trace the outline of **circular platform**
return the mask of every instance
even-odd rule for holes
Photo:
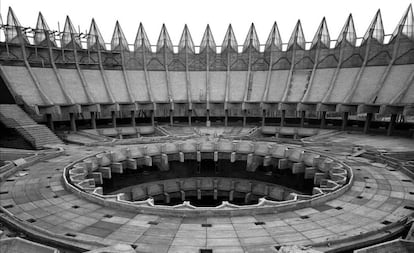
[[[338,133],[324,138],[325,144],[308,142],[305,146],[299,144],[290,148],[318,154],[322,157],[329,157],[349,168],[353,178],[339,190],[345,189],[331,198],[320,201],[311,201],[305,206],[298,202],[288,209],[279,209],[272,207],[273,211],[258,213],[241,206],[243,214],[230,211],[223,215],[208,215],[190,217],[185,215],[170,215],[166,212],[154,212],[122,207],[117,200],[97,201],[92,193],[95,189],[70,188],[63,179],[63,173],[76,164],[84,162],[86,157],[96,157],[96,154],[125,149],[126,146],[102,146],[90,147],[74,145],[61,145],[66,150],[64,155],[38,162],[11,176],[1,183],[1,202],[2,218],[32,234],[62,244],[85,249],[93,249],[118,243],[133,245],[137,252],[200,252],[200,249],[211,249],[215,252],[272,252],[280,245],[312,245],[315,249],[326,250],[343,249],[359,243],[381,238],[386,238],[399,230],[414,210],[414,184],[412,179],[396,168],[356,153],[355,144],[361,148],[361,143],[370,144],[361,149],[414,150],[412,141],[404,139]]]

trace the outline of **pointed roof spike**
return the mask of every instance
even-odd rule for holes
[[[412,40],[414,40],[414,17],[413,13],[412,4],[410,4],[394,31],[393,33],[390,41],[391,41],[400,34],[404,35],[408,38]]]
[[[187,24],[185,24],[184,29],[182,35],[180,39],[179,46],[179,52],[183,51],[183,50],[189,53],[195,53],[195,46],[188,28]]]
[[[161,49],[165,47],[167,49],[171,51],[173,51],[173,45],[167,30],[165,24],[163,24],[162,27],[157,43],[157,52],[161,50]]]
[[[144,48],[149,51],[151,51],[151,45],[150,43],[147,35],[142,24],[143,23],[140,23],[136,37],[134,45],[134,50],[136,51],[142,48]]]
[[[203,36],[202,40],[200,44],[200,53],[208,47],[214,52],[216,52],[216,44],[209,25],[207,25],[206,29]]]
[[[76,30],[69,17],[67,15],[64,28],[61,41],[62,47],[66,47],[67,46],[71,43],[72,39],[74,39],[74,43],[81,48],[81,44],[80,39]]]
[[[56,46],[55,38],[53,34],[50,34],[50,29],[43,16],[41,12],[39,12],[36,27],[34,38],[34,43],[37,45],[41,44],[41,43],[47,39],[46,34],[48,34],[48,37],[53,46]]]
[[[254,24],[255,23],[252,23],[249,30],[244,43],[243,47],[243,51],[247,50],[250,46],[258,51],[260,51],[260,43],[257,34]]]
[[[92,18],[92,19],[88,35],[87,40],[87,45],[88,49],[95,49],[106,50],[106,48],[104,40],[96,23],[94,18]]]
[[[336,43],[335,47],[337,47],[340,43],[344,41],[344,40],[353,46],[357,45],[356,44],[356,33],[353,20],[352,14],[350,14],[344,26],[341,31]]]
[[[238,44],[232,28],[232,26],[230,23],[226,33],[225,37],[222,44],[222,51],[224,51],[226,49],[231,48],[237,52],[238,50]]]
[[[306,42],[304,36],[300,20],[298,20],[290,38],[288,44],[288,50],[295,45],[299,46],[300,48],[305,49]]]
[[[29,44],[29,42],[27,36],[23,33],[21,29],[22,27],[19,22],[12,8],[10,7],[9,6],[7,17],[7,26],[5,31],[6,41],[9,42],[15,42],[20,43],[19,39],[18,38],[19,34],[21,35],[25,43]]]
[[[274,22],[270,33],[265,46],[265,51],[276,49],[278,50],[282,50],[282,42],[278,27],[276,22]]]
[[[326,21],[326,18],[324,17],[321,22],[315,35],[312,41],[311,48],[313,48],[319,43],[320,43],[327,48],[330,48],[330,37]]]
[[[129,51],[128,43],[120,25],[120,24],[117,20],[116,23],[111,41],[111,50],[114,50]]]
[[[362,44],[367,41],[370,37],[376,40],[380,43],[383,43],[384,39],[384,31],[381,14],[380,10],[379,8],[368,29],[364,35]]]

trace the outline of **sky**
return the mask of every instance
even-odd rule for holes
[[[110,42],[115,24],[118,19],[129,43],[133,45],[139,24],[142,22],[151,43],[155,45],[164,22],[174,45],[178,44],[184,25],[187,24],[195,44],[200,44],[206,25],[210,24],[216,44],[220,46],[228,26],[231,23],[239,45],[242,45],[252,22],[254,23],[261,44],[265,44],[273,23],[277,22],[283,42],[287,43],[297,20],[301,20],[306,40],[311,41],[323,17],[326,17],[331,39],[336,39],[348,16],[352,12],[358,37],[362,38],[377,10],[381,9],[385,33],[391,35],[412,0],[311,0],[249,0],[147,0],[119,0],[113,1],[96,0],[0,0],[0,11],[5,23],[6,21],[8,6],[12,7],[22,26],[35,27],[38,14],[41,10],[51,30],[58,30],[58,22],[62,31],[66,15],[70,16],[73,24],[83,32],[89,29],[92,17],[94,17],[106,43]]]

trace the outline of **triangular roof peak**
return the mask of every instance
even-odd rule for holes
[[[311,48],[314,48],[319,43],[324,47],[329,48],[330,46],[330,37],[326,21],[326,18],[324,17],[321,22],[315,35],[312,41]]]
[[[173,51],[173,45],[167,30],[165,24],[163,24],[162,27],[157,43],[157,52],[164,48],[170,50],[172,53]]]
[[[87,40],[87,45],[88,49],[91,49],[98,48],[102,50],[106,50],[105,42],[96,23],[94,18],[92,18],[92,19]]]
[[[188,28],[187,24],[185,24],[183,32],[180,39],[179,46],[179,52],[195,53],[195,46]]]
[[[222,46],[222,51],[224,51],[230,48],[236,51],[237,53],[238,49],[238,46],[236,38],[232,28],[232,26],[233,25],[229,24],[228,28],[223,41]]]
[[[344,26],[341,31],[336,43],[336,45],[335,47],[345,41],[346,42],[353,46],[357,45],[356,44],[356,33],[353,18],[351,13],[348,17],[346,22]]]
[[[5,32],[6,40],[7,42],[16,43],[21,43],[20,39],[19,41],[19,36],[22,36],[23,42],[29,44],[29,42],[27,36],[23,33],[22,28],[12,8],[10,7],[9,6],[7,17],[7,26]]]
[[[214,52],[216,52],[216,44],[209,25],[207,25],[206,29],[203,36],[202,40],[200,44],[200,52],[204,51],[207,47]]]
[[[50,42],[51,42],[53,46],[56,46],[55,38],[53,34],[50,33],[50,29],[44,17],[40,11],[38,16],[34,37],[34,42],[37,46],[38,45],[42,43],[48,38]]]
[[[410,4],[406,11],[399,22],[393,33],[392,37],[390,41],[391,41],[396,37],[401,34],[412,40],[414,40],[414,17],[413,13],[412,4]]]
[[[305,39],[303,32],[303,31],[300,20],[298,20],[293,31],[288,43],[288,47],[287,48],[288,50],[297,45],[299,47],[302,49],[305,49],[306,42]]]
[[[255,23],[252,23],[249,30],[244,43],[243,46],[243,51],[244,51],[251,47],[258,51],[260,50],[260,43],[257,34],[254,24]]]
[[[62,47],[70,46],[69,44],[73,41],[77,47],[81,48],[81,44],[79,36],[70,19],[69,16],[66,16],[66,19],[64,28],[61,41]]]
[[[282,50],[282,42],[278,27],[276,22],[274,22],[270,33],[268,37],[267,41],[265,45],[265,51],[278,49],[276,50]]]
[[[118,50],[125,51],[129,51],[128,43],[120,25],[119,21],[117,19],[115,26],[113,34],[111,41],[111,50]]]
[[[363,40],[362,44],[364,44],[370,38],[377,40],[379,43],[383,43],[384,39],[384,31],[381,14],[380,10],[378,8],[378,10],[363,38]]]
[[[145,49],[146,50],[151,51],[151,45],[142,23],[140,23],[136,37],[134,45],[134,50],[136,51],[141,49]]]

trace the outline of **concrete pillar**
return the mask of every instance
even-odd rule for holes
[[[218,151],[214,151],[213,156],[213,158],[214,162],[218,162]]]
[[[201,162],[201,153],[202,152],[198,151],[197,150],[196,155],[197,162]]]
[[[152,126],[155,126],[155,112],[153,111],[151,111],[151,122]]]
[[[197,172],[196,170],[197,174],[199,174],[201,173],[201,162],[198,162],[197,165]]]
[[[169,162],[168,155],[166,154],[161,154],[161,160],[159,164],[156,165],[159,167],[160,171],[169,171],[170,167],[169,169]]]
[[[303,128],[305,124],[305,121],[306,111],[301,111],[301,116],[300,127]]]
[[[262,127],[266,126],[265,125],[265,112],[263,109],[262,116]]]
[[[47,122],[48,125],[51,130],[54,131],[54,125],[53,121],[52,116],[51,114],[46,114]]]
[[[165,192],[164,191],[164,196],[165,198],[164,199],[166,204],[169,204],[170,202],[170,197],[169,193]]]
[[[135,129],[136,125],[136,120],[135,122],[136,112],[135,111],[131,111],[131,123],[132,127],[134,127]]]
[[[246,192],[245,199],[245,204],[248,204],[250,200],[250,198],[252,194],[253,193],[249,192],[247,194]]]
[[[236,161],[236,152],[232,152],[230,155],[230,162],[233,163]]]
[[[342,119],[342,123],[341,130],[344,131],[345,131],[347,126],[348,120],[349,112],[343,112]]]
[[[96,112],[90,112],[91,120],[91,127],[92,129],[96,129],[97,128],[96,123]]]
[[[364,128],[363,132],[366,133],[368,132],[372,119],[373,115],[373,113],[367,113],[365,122],[364,127]]]
[[[247,155],[246,166],[246,171],[253,172],[255,172],[258,167],[262,164],[263,164],[263,160],[260,157],[256,156],[252,153],[251,153]]]
[[[283,127],[284,127],[285,123],[285,119],[286,111],[284,110],[281,111],[281,115],[280,126]]]
[[[111,111],[112,122],[113,128],[116,128],[117,127],[116,118],[116,112],[115,111]]]
[[[76,120],[76,118],[74,117],[76,117],[74,113],[69,113],[70,119],[70,123],[71,131],[77,131]]]
[[[322,111],[321,113],[321,117],[320,128],[326,128],[326,111]]]
[[[387,131],[387,135],[390,136],[391,136],[394,129],[395,121],[396,123],[397,114],[392,114],[390,120]]]

